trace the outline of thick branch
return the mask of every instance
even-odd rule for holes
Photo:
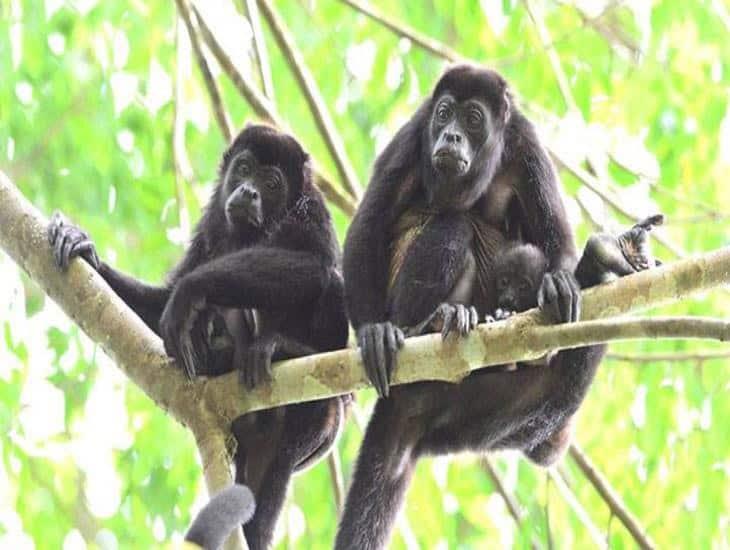
[[[0,245],[107,352],[143,391],[182,422],[189,425],[202,415],[213,412],[221,426],[227,428],[229,421],[244,412],[327,397],[368,386],[357,350],[343,350],[277,363],[271,385],[248,393],[238,386],[235,373],[189,384],[177,369],[167,368],[172,362],[164,356],[159,340],[109,289],[100,277],[81,261],[73,262],[67,274],[60,273],[54,264],[46,236],[46,221],[22,196],[7,178],[0,172]],[[584,322],[564,325],[548,325],[537,310],[533,310],[505,322],[479,326],[469,338],[442,343],[438,334],[409,339],[399,357],[399,367],[394,376],[395,384],[427,380],[458,381],[474,369],[540,357],[551,350],[616,340],[643,338],[712,338],[724,341],[730,339],[730,321],[693,318],[595,320],[659,305],[730,282],[730,246],[711,253],[633,275],[583,292]]]

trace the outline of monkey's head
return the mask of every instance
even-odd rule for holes
[[[522,312],[537,306],[537,296],[543,277],[547,270],[547,259],[541,250],[532,244],[519,244],[510,246],[496,259],[494,274],[495,278],[497,307],[505,311]]]
[[[264,125],[248,125],[237,137],[224,155],[221,170],[219,200],[229,228],[233,231],[252,227],[263,230],[281,220],[288,210],[311,184],[309,157],[294,138],[275,129]]]
[[[428,198],[435,206],[468,210],[484,192],[499,166],[504,142],[504,131],[509,118],[511,101],[506,82],[497,72],[468,65],[458,65],[447,70],[436,85],[430,101],[430,112],[423,139],[424,148],[423,156],[430,164],[424,178]]]

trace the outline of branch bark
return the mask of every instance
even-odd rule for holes
[[[368,387],[358,350],[348,349],[281,362],[275,365],[272,385],[249,392],[242,390],[236,380],[236,373],[189,383],[164,354],[160,341],[108,287],[104,281],[83,261],[73,261],[67,274],[60,273],[53,262],[45,231],[47,220],[25,200],[9,179],[0,172],[0,245],[118,364],[125,373],[159,405],[184,424],[190,426],[203,414],[210,414],[213,422],[227,430],[230,420],[246,412],[327,397]],[[399,356],[399,368],[393,377],[396,384],[427,380],[459,381],[472,370],[517,361],[537,358],[551,350],[609,341],[642,338],[709,338],[725,341],[730,339],[730,321],[697,318],[599,319],[657,306],[730,282],[730,247],[643,272],[583,292],[583,314],[585,321],[563,325],[549,325],[535,309],[505,322],[480,325],[469,338],[442,343],[439,334],[410,338]]]

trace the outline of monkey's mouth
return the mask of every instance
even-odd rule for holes
[[[250,205],[251,206],[236,205],[228,204],[225,210],[227,219],[232,226],[238,226],[247,224],[257,228],[263,227],[263,216],[260,208]]]
[[[432,157],[432,165],[440,172],[450,174],[461,175],[467,172],[469,166],[469,162],[462,155],[459,151],[449,148],[442,148],[435,152]]]

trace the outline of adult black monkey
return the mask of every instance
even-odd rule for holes
[[[548,270],[540,290],[540,304],[555,320],[568,321],[578,319],[580,292],[572,273],[576,259],[573,234],[563,207],[553,166],[538,139],[530,122],[514,106],[504,78],[492,71],[464,65],[449,69],[438,82],[432,95],[400,130],[377,159],[368,189],[349,229],[345,245],[344,268],[348,313],[357,333],[367,373],[381,396],[387,396],[390,378],[403,337],[400,327],[415,327],[441,306],[452,311],[448,322],[465,333],[475,324],[473,312],[464,309],[464,305],[475,305],[481,314],[494,310],[487,290],[492,259],[506,237],[536,244],[548,258]]]
[[[518,369],[512,372],[487,369],[473,373],[459,384],[428,382],[393,387],[391,398],[378,400],[364,439],[337,536],[335,548],[372,550],[384,547],[387,541],[417,461],[421,456],[470,451],[483,452],[501,449],[520,449],[537,464],[548,465],[557,460],[570,440],[570,423],[586,394],[605,351],[605,344],[559,351],[547,360],[547,365]],[[648,249],[646,235],[651,225],[640,224],[616,237],[606,234],[593,235],[589,241],[574,274],[582,289],[602,283],[609,277],[620,277],[655,265]],[[540,258],[530,251],[529,261]]]
[[[343,348],[347,341],[347,321],[344,309],[343,282],[336,268],[339,251],[329,214],[311,179],[308,156],[293,138],[266,126],[246,126],[223,156],[218,183],[194,234],[190,247],[163,287],[148,286],[120,273],[99,260],[87,234],[55,215],[48,230],[59,266],[65,267],[73,256],[83,256],[152,329],[162,335],[167,351],[181,362],[188,374],[216,374],[239,368],[243,382],[251,388],[269,377],[272,360]],[[232,428],[238,442],[236,454],[236,482],[250,486],[256,496],[257,512],[244,528],[250,548],[264,548],[269,544],[291,474],[313,463],[331,447],[341,426],[349,395],[248,414],[235,420]],[[234,341],[232,362],[230,348],[213,353],[210,345],[222,323],[224,331]]]
[[[573,236],[560,196],[554,170],[529,121],[513,106],[505,80],[495,72],[470,66],[458,66],[447,71],[438,82],[433,93],[378,157],[368,189],[350,228],[345,245],[344,269],[348,312],[356,331],[366,371],[381,397],[389,394],[389,382],[403,338],[402,328],[419,327],[435,314],[443,320],[443,335],[455,331],[465,334],[476,324],[476,318],[494,310],[494,297],[490,290],[495,255],[507,238],[536,244],[549,262],[539,292],[540,305],[556,320],[571,321],[579,318],[580,292],[572,270],[576,266]],[[363,442],[336,543],[337,548],[380,548],[386,541],[418,456],[428,453],[444,453],[461,450],[487,450],[504,445],[525,449],[552,432],[564,415],[569,416],[581,402],[601,355],[590,349],[561,355],[560,366],[533,372],[474,374],[460,384],[424,383],[394,388],[392,399],[378,401]],[[567,370],[565,381],[558,382],[557,374]],[[528,438],[520,435],[528,427]],[[540,410],[552,411],[541,417]]]

